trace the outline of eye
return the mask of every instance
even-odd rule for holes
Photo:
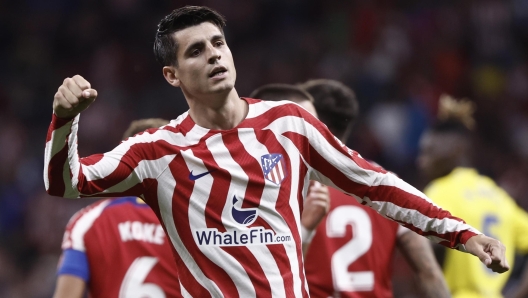
[[[195,49],[191,52],[191,56],[193,57],[197,57],[200,53],[200,50],[196,49]]]
[[[219,40],[214,43],[216,47],[217,46],[218,47],[223,45],[225,43],[223,41]]]

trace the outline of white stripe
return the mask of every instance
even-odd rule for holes
[[[236,195],[239,197],[246,192],[248,178],[239,166],[233,159],[229,151],[223,143],[221,133],[207,139],[206,144],[214,159],[220,168],[229,169],[231,176],[231,182],[229,187],[225,205],[222,211],[221,219],[226,229],[230,231],[240,229],[240,226],[231,217],[232,198]],[[248,275],[244,268],[236,258],[224,251],[221,247],[215,246],[200,246],[201,251],[212,261],[224,269],[226,273],[230,276],[237,289],[239,297],[256,297],[256,292]],[[197,180],[194,187],[192,196],[203,196],[205,201],[211,196],[214,200],[214,196],[210,191],[213,181],[212,176],[207,176],[205,181]],[[191,230],[207,227],[205,220],[205,207],[195,211],[196,217],[196,222],[191,222]],[[190,158],[184,158],[190,170],[193,170],[201,161],[192,156],[195,160],[193,164]],[[204,165],[201,171],[207,171]],[[204,193],[208,194],[207,197],[199,194]],[[191,209],[188,213],[191,214]]]
[[[296,104],[291,101],[287,100],[282,100],[284,101],[263,101],[252,104],[249,105],[249,110],[246,119],[250,119],[255,118],[260,116],[264,113],[270,110],[271,108],[284,105],[291,104]]]
[[[76,222],[71,230],[71,235],[70,235],[72,243],[71,248],[80,251],[84,252],[86,251],[84,239],[84,236],[92,226],[97,218],[99,217],[105,208],[112,200],[106,200],[101,203],[81,216]]]
[[[428,217],[416,210],[400,207],[390,202],[378,201],[372,201],[372,208],[377,211],[395,219],[401,221],[408,223],[425,232],[430,232],[432,231],[441,234],[456,232],[467,230],[480,234],[479,231],[460,221],[450,218],[445,218],[441,219]]]
[[[182,242],[180,237],[176,229],[172,212],[173,196],[176,186],[176,182],[170,171],[164,171],[158,178],[158,187],[157,191],[158,195],[158,204],[162,219],[173,246],[187,268],[197,282],[208,291],[214,297],[223,297],[223,295],[214,281],[206,277],[205,275]]]
[[[300,231],[290,231],[286,222],[276,210],[276,205],[280,189],[279,187],[267,188],[262,195],[259,209],[271,211],[267,212],[262,212],[258,214],[272,227],[270,228],[279,233],[288,233],[300,235]],[[296,297],[302,297],[302,292],[301,281],[299,273],[299,265],[296,245],[301,245],[294,242],[283,243],[289,262],[293,278],[293,289]],[[284,281],[280,275],[278,266],[275,260],[272,258],[267,261],[266,265],[262,267],[271,286],[273,297],[285,297]],[[253,130],[239,130],[239,138],[244,140],[242,143],[246,152],[250,154],[259,163],[262,155],[270,154],[266,147],[258,141]],[[297,226],[300,226],[300,210],[298,204],[297,193],[296,174],[292,178],[292,185],[296,187],[291,187],[290,206],[294,215]],[[295,168],[295,162],[299,153],[293,153],[292,160],[292,167]],[[287,147],[283,145],[286,149],[290,149],[289,153],[293,152],[298,152],[296,148],[291,147]],[[259,258],[259,263],[263,263],[267,258],[262,256],[263,262]]]
[[[68,151],[69,171],[71,174],[71,183],[65,184],[65,193],[64,197],[71,198],[75,198],[79,197],[78,184],[78,178],[80,169],[80,165],[78,153],[78,139],[77,135],[78,129],[78,124],[80,116],[79,117],[79,113],[73,120],[71,128],[71,132],[68,138]]]

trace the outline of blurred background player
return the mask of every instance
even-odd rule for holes
[[[498,239],[507,246],[506,256],[509,263],[513,265],[515,253],[528,254],[528,214],[518,206],[512,198],[491,179],[478,173],[472,166],[471,157],[475,149],[472,145],[475,122],[472,116],[475,108],[474,103],[466,100],[457,101],[450,96],[442,95],[439,102],[438,120],[421,138],[418,165],[422,173],[431,181],[425,190],[426,195],[442,208],[450,210],[454,216],[462,217],[471,225],[479,229],[487,235]],[[443,270],[452,295],[457,298],[488,297],[502,297],[501,292],[511,273],[499,275],[490,271],[478,261],[453,251],[445,251]],[[512,297],[528,297],[528,287],[525,280],[522,285],[516,289],[516,293],[512,293]]]
[[[54,298],[76,298],[84,297],[87,288],[89,297],[148,297],[152,298],[181,297],[176,267],[168,239],[154,212],[139,198],[131,197],[101,200],[77,212],[71,219],[67,226],[62,246],[63,252],[59,265],[57,281]],[[156,128],[169,123],[167,120],[155,118],[133,121],[123,136],[123,140],[149,128]]]
[[[337,190],[330,188],[330,211],[318,226],[305,258],[305,268],[311,295],[315,297],[393,297],[391,280],[394,249],[396,246],[404,256],[416,275],[423,297],[450,297],[446,284],[428,241],[417,234],[381,216]],[[353,91],[342,83],[333,80],[319,79],[305,82],[299,86],[312,95],[319,118],[337,138],[344,142],[348,139],[359,110],[357,99]],[[306,228],[315,226],[306,224]]]
[[[329,210],[330,206],[329,188],[316,181],[311,181],[309,189],[303,205],[303,211],[301,217],[301,236],[303,253],[304,255],[314,234],[314,229],[319,223]],[[314,99],[310,94],[297,86],[285,84],[268,84],[258,88],[251,93],[249,97],[270,101],[279,101],[286,100],[294,102],[298,104],[317,117],[317,113],[313,103]]]
[[[303,251],[305,255],[305,268],[311,296],[316,297],[392,297],[391,275],[392,271],[392,257],[396,243],[418,276],[420,285],[427,297],[450,297],[440,269],[435,260],[428,241],[422,237],[375,213],[334,189],[323,186],[324,190],[311,188],[304,205],[301,221],[304,231],[303,240]],[[273,101],[288,100],[295,102],[320,118],[341,141],[346,141],[358,112],[358,104],[352,90],[339,82],[330,80],[313,80],[307,82],[300,87],[283,84],[273,84],[265,85],[252,92],[250,97]],[[354,228],[347,230],[348,224]],[[324,218],[329,211],[329,216]]]

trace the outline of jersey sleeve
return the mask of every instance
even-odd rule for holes
[[[163,155],[163,152],[154,150],[152,144],[157,141],[156,136],[150,133],[144,133],[128,139],[111,151],[104,154],[98,154],[83,158],[79,157],[77,147],[78,139],[77,134],[80,114],[72,119],[62,119],[53,114],[46,140],[44,174],[44,179],[46,190],[50,195],[72,198],[105,196],[106,197],[129,196],[139,196],[143,194],[149,178],[155,178],[160,173],[160,169],[164,170],[174,155]]]
[[[307,112],[297,108],[298,117],[291,117],[291,125],[283,125],[283,135],[291,139],[297,146],[310,171],[310,179],[316,180],[336,188],[352,196],[360,203],[370,207],[383,216],[395,221],[435,242],[448,247],[465,251],[464,245],[469,238],[480,233],[480,232],[436,205],[420,191],[402,180],[392,173],[370,163],[361,157],[359,153],[347,147],[331,134],[327,127]]]
[[[515,206],[513,216],[515,227],[515,247],[517,251],[523,254],[528,254],[528,213],[523,209],[516,205]]]

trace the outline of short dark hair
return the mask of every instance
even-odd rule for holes
[[[351,133],[351,129],[359,113],[359,105],[353,90],[342,83],[338,81],[326,79],[314,79],[298,85],[311,94],[314,99],[314,103],[319,119],[326,124],[330,131],[341,140],[345,142]]]
[[[314,102],[313,97],[307,92],[301,88],[293,85],[283,84],[268,84],[260,87],[255,90],[251,93],[249,97],[269,101],[274,101],[289,100],[298,103],[304,101]]]
[[[226,18],[214,10],[204,6],[186,6],[174,10],[168,15],[163,18],[158,25],[154,43],[154,54],[157,61],[163,66],[172,65],[177,66],[177,55],[178,45],[173,35],[176,32],[192,26],[198,25],[204,22],[209,22],[215,25],[223,32],[223,28],[226,24]]]
[[[123,140],[124,140],[140,132],[142,132],[148,129],[153,128],[158,128],[169,123],[170,121],[165,119],[159,118],[149,118],[145,119],[142,119],[133,121],[125,132],[123,136]]]

